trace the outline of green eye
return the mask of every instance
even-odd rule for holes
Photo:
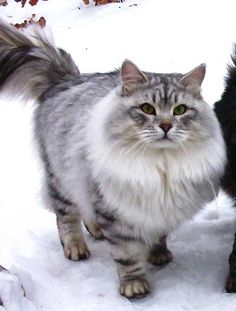
[[[151,104],[145,103],[140,106],[140,107],[143,112],[147,114],[151,114],[155,115],[156,113],[155,109]]]
[[[176,107],[175,106],[173,113],[175,115],[181,115],[185,113],[187,109],[188,108],[184,105],[180,105]]]

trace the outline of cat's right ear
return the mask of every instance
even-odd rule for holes
[[[128,96],[132,94],[133,92],[137,87],[139,85],[148,81],[148,80],[145,74],[141,72],[137,66],[132,62],[130,60],[126,59],[123,63],[121,67],[121,71],[120,71],[122,82],[122,91],[123,95]]]

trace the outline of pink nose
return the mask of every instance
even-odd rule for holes
[[[173,126],[169,123],[162,123],[160,126],[160,127],[166,134],[172,127]]]

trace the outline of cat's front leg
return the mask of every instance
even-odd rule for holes
[[[141,239],[138,239],[134,234],[134,228],[128,224],[121,221],[114,211],[109,208],[104,209],[104,203],[100,206],[96,205],[96,214],[97,220],[102,229],[104,237],[109,243],[111,254],[115,263],[116,264],[120,281],[120,294],[128,298],[140,298],[147,295],[150,291],[150,287],[146,275],[146,261],[148,253],[148,248]]]
[[[128,298],[141,298],[145,296],[150,293],[150,288],[149,283],[146,276],[146,263],[147,247],[142,243],[131,239],[128,242],[127,237],[118,236],[114,235],[108,239],[110,246],[111,252],[113,259],[116,264],[118,272],[120,283],[120,294]]]
[[[148,257],[148,261],[152,264],[156,266],[161,266],[161,265],[169,263],[173,258],[173,256],[171,252],[167,247],[166,239],[167,237],[168,236],[164,236],[158,239],[160,240],[155,244],[153,246],[150,250]]]
[[[64,251],[65,257],[74,261],[83,260],[89,258],[90,252],[84,238],[81,226],[81,219],[79,214],[77,213],[70,212],[66,214],[62,214],[56,211],[57,219],[57,224],[60,238]]]

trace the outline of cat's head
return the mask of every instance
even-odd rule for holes
[[[193,142],[200,141],[213,134],[210,121],[212,114],[210,107],[203,100],[201,94],[201,85],[205,75],[205,64],[202,64],[186,74],[162,74],[148,73],[140,71],[136,65],[129,60],[125,60],[122,65],[120,72],[122,86],[117,90],[118,101],[111,113],[109,117],[109,137],[120,141],[121,143],[138,147],[146,146],[146,148],[174,148],[183,147],[187,141]]]

